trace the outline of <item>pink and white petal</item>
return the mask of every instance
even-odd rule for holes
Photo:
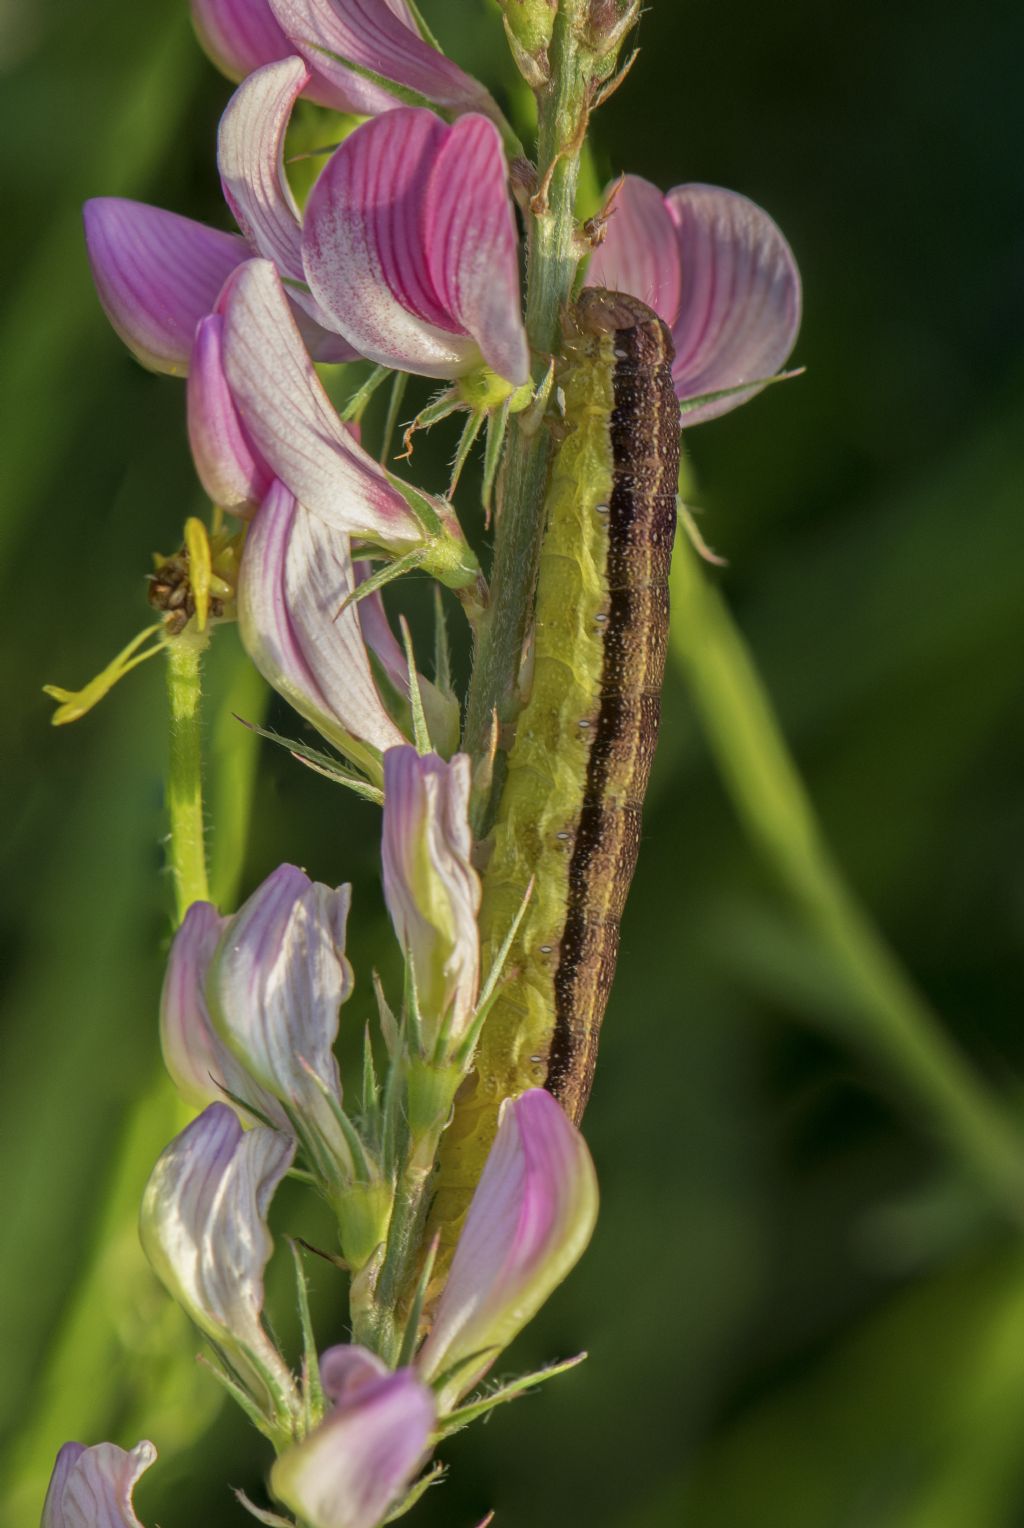
[[[290,1373],[263,1326],[264,1270],[274,1248],[266,1221],[270,1200],[294,1158],[295,1142],[278,1131],[258,1125],[245,1132],[227,1104],[213,1103],[175,1138],[158,1159],[145,1190],[140,1217],[140,1235],[144,1251],[158,1277],[199,1328],[227,1354],[236,1373],[257,1397],[263,1390],[275,1407],[295,1393]]]
[[[412,1369],[404,1368],[358,1390],[349,1403],[336,1406],[320,1426],[301,1443],[283,1453],[272,1468],[271,1487],[273,1494],[312,1528],[376,1528],[403,1493],[426,1458],[436,1423],[436,1408],[433,1395]]]
[[[521,314],[517,227],[507,187],[507,168],[498,129],[479,114],[460,117],[448,130],[432,170],[424,206],[425,251],[434,287],[448,316],[476,340],[485,361],[497,374],[520,387],[529,377],[529,350]]]
[[[378,753],[406,740],[385,708],[373,680],[356,606],[337,612],[354,584],[347,538],[304,509],[281,483],[275,483],[251,524],[242,558],[237,598],[241,637],[254,663],[270,684],[347,756],[378,779],[382,773]]]
[[[626,175],[613,199],[604,241],[593,254],[588,271],[587,285],[632,294],[647,303],[670,327],[675,320],[679,307],[681,284],[680,254],[676,228],[660,189],[639,176]]]
[[[207,980],[220,940],[230,920],[221,916],[210,903],[196,902],[189,908],[171,946],[160,1003],[160,1036],[166,1068],[185,1101],[200,1109],[214,1102],[229,1103],[245,1127],[261,1116],[286,1133],[290,1131],[288,1119],[277,1100],[256,1082],[215,1032],[206,996]],[[234,1098],[252,1106],[251,1110],[234,1104]]]
[[[241,80],[263,64],[289,56],[294,51],[277,22],[266,0],[191,0],[192,20],[202,47],[214,64],[230,79]]]
[[[493,102],[482,86],[421,38],[404,0],[269,0],[275,16],[296,49],[326,78],[352,113],[370,116],[389,111],[397,105],[394,93],[358,75],[337,60],[344,59],[413,91],[439,106],[458,112],[493,109]]]
[[[431,112],[417,108],[400,108],[361,126],[333,153],[311,194],[304,219],[303,262],[310,289],[337,329],[364,355],[378,363],[432,377],[454,377],[479,362],[479,346],[460,329],[431,280],[425,202],[431,171],[452,130]]]
[[[327,318],[310,292],[293,289],[288,294],[289,305],[303,344],[311,359],[319,363],[341,364],[363,359],[359,352],[342,337],[326,325]]]
[[[208,901],[191,904],[174,938],[168,958],[160,1005],[160,1035],[164,1060],[173,1082],[187,1102],[199,1108],[217,1100],[225,1101],[218,1084],[223,1082],[221,1071],[222,1047],[212,1029],[204,999],[205,980],[222,932],[227,922]]]
[[[86,1446],[76,1442],[68,1442],[63,1445],[57,1454],[47,1491],[42,1513],[40,1528],[64,1528],[65,1520],[63,1509],[64,1492],[71,1472],[81,1456],[86,1452]]]
[[[239,515],[249,516],[266,496],[274,477],[242,425],[224,374],[222,360],[222,316],[213,313],[201,321],[197,328],[187,386],[187,418],[192,457],[201,483],[214,504]]]
[[[142,1528],[132,1503],[133,1491],[140,1477],[155,1461],[158,1453],[152,1443],[145,1440],[128,1452],[108,1442],[86,1448],[78,1444],[66,1444],[59,1454],[44,1508],[41,1528]]]
[[[767,213],[743,195],[716,187],[694,184],[673,188],[665,200],[677,229],[682,275],[680,306],[673,328],[676,357],[672,370],[680,401],[754,380],[771,377],[790,355],[799,328],[801,313],[801,282],[795,259],[782,233]],[[753,396],[760,389],[755,388],[712,402],[684,415],[687,426],[721,415]]]
[[[296,50],[279,26],[267,0],[192,0],[193,22],[202,47],[215,65],[230,79],[241,80],[264,64],[295,55]],[[349,111],[347,94],[341,93],[314,68],[303,92],[308,99],[338,111]]]
[[[422,529],[405,502],[378,465],[347,433],[321,384],[304,347],[275,268],[267,261],[253,260],[235,274],[224,293],[224,367],[239,413],[261,456],[302,505],[344,535],[366,535],[390,546],[407,546],[423,542]]]
[[[379,1357],[361,1346],[350,1344],[341,1344],[325,1351],[320,1357],[320,1380],[325,1394],[334,1405],[349,1401],[364,1387],[387,1377],[391,1371]]]
[[[222,116],[218,132],[218,164],[224,196],[242,232],[257,253],[273,261],[283,275],[303,281],[301,250],[301,216],[284,171],[284,144],[292,109],[310,75],[301,58],[287,57],[258,68],[237,88]]]
[[[341,1101],[340,1075],[333,1049],[339,1026],[339,1011],[352,989],[352,972],[343,949],[352,889],[347,885],[334,888],[312,881],[297,866],[280,865],[254,892],[224,930],[210,977],[210,991],[218,1032],[264,1087],[289,1104],[308,1099],[313,1087],[313,1104],[324,1102],[309,1075],[310,1068],[337,1101]]]
[[[160,208],[122,198],[104,197],[87,201],[83,210],[88,255],[98,295],[112,326],[140,362],[154,371],[186,375],[197,322],[213,309],[226,278],[250,255],[244,240]]]
[[[480,1353],[445,1386],[439,1400],[443,1410],[472,1387],[576,1263],[588,1242],[596,1220],[598,1196],[595,1171],[585,1142],[551,1095],[538,1088],[502,1104],[498,1131],[471,1203],[432,1328],[416,1362],[426,1378],[433,1378]]]

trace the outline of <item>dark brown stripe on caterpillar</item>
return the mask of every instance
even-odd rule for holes
[[[434,1215],[447,1234],[464,1211],[494,1135],[501,1101],[530,1087],[547,1086],[575,1121],[582,1115],[593,1077],[598,1033],[615,967],[620,919],[636,860],[641,808],[657,734],[668,621],[667,575],[674,528],[679,448],[679,414],[671,380],[672,341],[659,319],[637,299],[590,289],[571,312],[558,379],[564,402],[564,420],[548,483],[532,649],[485,870],[480,925],[485,970],[518,917],[521,921],[478,1046],[474,1073],[464,1086],[442,1146]]]
[[[555,977],[556,1015],[545,1084],[575,1121],[580,1118],[591,1091],[599,1031],[616,966],[620,921],[637,860],[643,803],[658,733],[669,618],[668,574],[675,529],[679,450],[679,409],[671,378],[672,343],[665,325],[645,305],[630,297],[591,289],[584,291],[575,313],[582,333],[612,339],[614,404],[609,422],[613,461],[607,565],[608,609],[604,628],[600,699],[587,767],[583,801],[569,869],[569,900]]]

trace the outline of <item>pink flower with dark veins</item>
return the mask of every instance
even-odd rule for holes
[[[630,293],[649,304],[670,327],[675,349],[673,376],[685,426],[720,416],[753,397],[789,357],[800,325],[801,287],[799,272],[788,243],[770,216],[746,197],[728,190],[700,184],[677,186],[663,196],[656,186],[638,176],[626,175],[612,201],[605,238],[591,260],[586,284]]]

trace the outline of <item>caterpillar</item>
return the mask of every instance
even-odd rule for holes
[[[552,461],[540,562],[529,697],[517,720],[484,883],[480,926],[486,969],[516,917],[531,876],[535,887],[507,960],[503,984],[482,1032],[476,1063],[443,1143],[434,1214],[440,1222],[456,1218],[483,1165],[502,1097],[545,1085],[578,1123],[593,1081],[598,1035],[616,964],[620,921],[638,855],[641,811],[658,732],[669,614],[667,580],[675,528],[679,451],[679,409],[671,379],[672,342],[665,324],[638,298],[586,288],[570,314],[559,381],[564,397],[564,434]]]

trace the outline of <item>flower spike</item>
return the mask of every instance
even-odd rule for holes
[[[744,196],[720,188],[697,184],[676,187],[663,197],[656,187],[639,177],[627,175],[612,198],[606,236],[591,261],[587,283],[630,292],[652,306],[671,328],[675,349],[673,380],[684,411],[683,422],[687,427],[721,415],[756,395],[790,355],[801,320],[801,283],[795,260],[783,235],[768,214]]]

